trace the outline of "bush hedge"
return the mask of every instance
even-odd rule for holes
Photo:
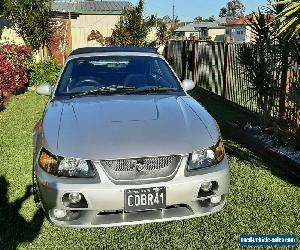
[[[58,78],[60,71],[62,67],[53,59],[49,60],[44,60],[38,63],[31,63],[29,66],[29,71],[30,83],[29,81],[30,86],[37,86],[43,83],[55,84]]]
[[[3,45],[0,45],[0,97],[3,95],[8,95],[16,93],[19,90],[28,85],[28,81],[27,68],[28,61],[31,57],[31,49],[27,46],[23,46],[12,44],[7,44]]]

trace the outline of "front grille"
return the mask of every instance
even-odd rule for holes
[[[110,160],[104,160],[100,162],[102,166],[106,172],[112,179],[117,180],[134,180],[149,179],[154,178],[167,177],[172,175],[176,169],[181,158],[180,156],[166,156],[146,158],[132,159]]]

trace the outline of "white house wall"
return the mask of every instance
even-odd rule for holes
[[[246,42],[254,42],[255,40],[255,35],[252,30],[250,26],[246,26]]]
[[[211,37],[212,41],[219,42],[220,42],[224,41],[225,29],[224,27],[224,29],[220,28],[216,29],[209,29],[208,32],[208,36]]]
[[[237,25],[235,26],[229,27],[226,29],[227,31],[226,35],[230,35],[232,42],[239,43],[251,43],[249,42],[253,41],[253,37],[251,29],[251,27],[247,25]]]
[[[2,34],[0,38],[0,43],[10,43],[20,45],[24,45],[24,41],[16,32],[13,28],[4,27]]]
[[[76,19],[72,19],[72,49],[76,49],[81,47],[94,46],[99,46],[99,43],[92,41],[88,42],[87,39],[90,34],[92,30],[97,30],[105,37],[111,36],[113,30],[120,17],[119,15],[81,15]]]

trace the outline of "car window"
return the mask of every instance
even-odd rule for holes
[[[104,87],[117,86],[122,86],[136,88],[136,89],[150,86],[154,86],[172,88],[182,91],[182,89],[176,77],[164,60],[158,57],[140,56],[101,56],[97,57],[87,57],[74,59],[68,62],[64,70],[59,82],[55,96],[59,96],[90,91]]]

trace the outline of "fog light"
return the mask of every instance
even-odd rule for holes
[[[220,203],[222,197],[220,196],[213,196],[215,197],[211,197],[211,203],[215,204]]]
[[[201,188],[204,192],[208,192],[212,189],[213,185],[212,182],[205,182],[201,184]]]
[[[79,203],[80,202],[82,197],[80,193],[70,193],[69,196],[69,201],[73,204]]]
[[[66,210],[56,209],[55,208],[53,212],[54,216],[58,219],[61,219],[65,217],[67,214]]]

